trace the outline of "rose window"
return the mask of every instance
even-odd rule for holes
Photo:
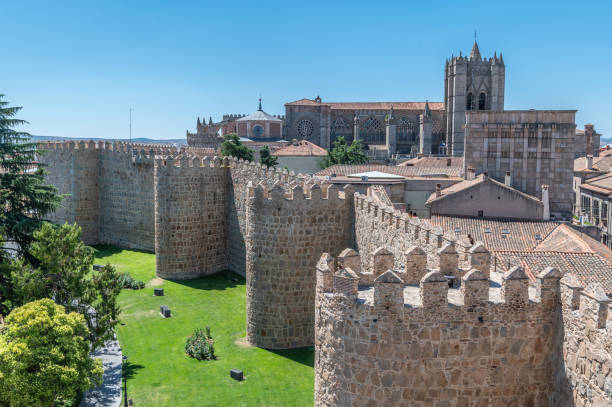
[[[307,139],[312,135],[314,130],[314,126],[311,121],[307,120],[302,120],[297,123],[297,130],[299,134],[303,139]]]

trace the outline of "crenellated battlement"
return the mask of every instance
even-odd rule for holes
[[[307,205],[312,205],[317,201],[323,200],[330,205],[337,203],[344,205],[344,201],[350,198],[353,192],[353,188],[349,184],[341,190],[330,184],[321,184],[317,182],[307,183],[298,176],[290,182],[283,182],[277,181],[270,187],[263,181],[254,186],[251,183],[248,187],[249,197],[254,201],[254,205],[269,206],[275,206],[281,201],[297,204],[306,202]]]
[[[315,267],[317,276],[315,319],[315,406],[381,405],[386,400],[393,400],[393,405],[477,405],[549,405],[552,377],[549,370],[553,360],[553,342],[558,335],[555,330],[561,305],[560,272],[551,266],[538,275],[539,289],[535,291],[529,287],[529,280],[522,268],[516,267],[502,276],[489,277],[473,266],[460,276],[459,289],[448,282],[457,276],[448,275],[449,260],[457,255],[452,245],[446,243],[437,253],[439,269],[425,267],[425,251],[417,245],[406,251],[403,269],[391,268],[396,262],[391,251],[381,246],[370,253],[372,275],[359,269],[362,263],[358,252],[348,248],[335,258],[325,252]],[[479,244],[473,246],[470,254],[476,257],[484,253],[486,248]],[[592,308],[585,302],[581,307]]]
[[[335,259],[328,254],[323,255],[317,266],[317,291],[331,297],[338,296],[350,299],[350,303],[342,302],[344,309],[335,310],[342,313],[385,314],[385,310],[393,308],[395,313],[402,313],[405,320],[423,317],[423,313],[440,313],[441,318],[447,318],[451,314],[463,313],[467,308],[471,313],[478,309],[488,308],[487,313],[532,312],[544,307],[550,310],[559,301],[559,281],[562,273],[552,267],[547,268],[538,276],[540,291],[530,293],[529,279],[522,268],[515,267],[502,276],[501,281],[492,281],[482,272],[474,267],[463,270],[457,269],[456,260],[456,253],[448,243],[438,252],[440,268],[436,269],[425,268],[425,253],[416,246],[407,251],[405,255],[405,268],[393,271],[394,255],[383,247],[377,248],[371,257],[372,265],[368,272],[360,270],[359,254],[351,249],[346,249]],[[451,272],[460,270],[460,284],[452,282],[457,276]],[[477,246],[478,251],[482,253],[482,248]],[[450,288],[456,285],[460,288]]]

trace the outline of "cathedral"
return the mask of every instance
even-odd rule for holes
[[[259,109],[249,115],[232,114],[224,115],[222,121],[215,123],[210,119],[208,124],[198,119],[197,133],[186,133],[189,145],[208,146],[215,142],[214,136],[237,132],[240,137],[253,141],[294,140],[306,140],[325,148],[331,148],[335,140],[342,137],[349,142],[357,138],[371,150],[384,150],[389,154],[445,154],[463,156],[466,111],[477,110],[504,110],[505,66],[501,55],[482,59],[476,40],[469,56],[453,56],[446,61],[444,84],[444,102],[326,102],[318,96],[312,100],[306,98],[285,104],[285,116],[272,116],[263,111],[260,100]]]
[[[477,44],[475,41],[469,57],[460,55],[446,61],[444,84],[445,102],[325,102],[319,97],[313,99],[303,99],[285,104],[285,138],[290,139],[305,139],[328,149],[340,135],[349,141],[357,138],[372,149],[387,149],[390,154],[400,153],[405,154],[450,154],[458,156],[463,155],[465,115],[466,111],[475,110],[504,110],[505,67],[502,56],[495,55],[490,58],[482,58]]]

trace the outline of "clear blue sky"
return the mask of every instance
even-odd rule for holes
[[[31,123],[26,129],[34,134],[50,136],[128,138],[129,107],[133,108],[133,137],[178,138],[194,128],[197,115],[219,119],[223,113],[249,113],[256,110],[259,92],[263,95],[263,109],[272,114],[284,114],[284,102],[320,95],[324,101],[443,101],[443,68],[446,57],[471,50],[474,30],[478,30],[478,41],[483,57],[502,51],[506,65],[506,109],[578,109],[577,126],[590,122],[606,137],[612,137],[611,95],[612,37],[612,2],[511,1],[503,2],[398,1],[368,2],[306,1],[195,2],[145,1],[90,2],[3,0],[0,7],[2,35],[0,73],[0,90],[12,104],[24,106],[21,116]]]

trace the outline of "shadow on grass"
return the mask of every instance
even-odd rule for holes
[[[144,368],[144,366],[142,365],[133,363],[128,360],[128,361],[124,362],[123,365],[123,375],[129,380],[133,378],[134,378],[138,371],[139,370]]]
[[[224,271],[213,275],[190,280],[169,280],[174,283],[201,290],[223,290],[240,286],[245,285],[245,279],[239,275],[229,271]]]
[[[314,367],[314,347],[309,347],[307,348],[296,349],[284,350],[267,350],[270,352],[280,356],[284,357],[293,361],[310,367]]]
[[[153,252],[142,250],[134,249],[122,248],[115,246],[106,244],[97,245],[90,246],[94,248],[96,256],[101,259],[115,255],[124,251],[125,250],[132,252],[147,254],[154,254]]]

